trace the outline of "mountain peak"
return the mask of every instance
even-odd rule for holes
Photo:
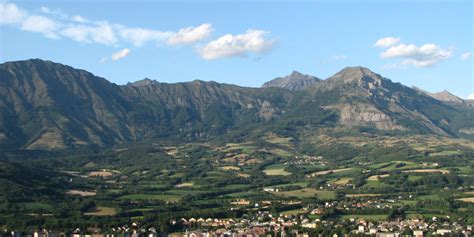
[[[463,101],[464,100],[460,98],[446,90],[443,90],[443,91],[435,93],[429,93],[430,96],[438,100],[448,102],[455,102],[462,103]]]
[[[335,76],[339,76],[345,78],[361,78],[365,76],[372,77],[380,77],[380,76],[369,69],[365,67],[360,66],[356,66],[354,67],[347,67],[343,69],[334,75]]]
[[[144,79],[136,81],[132,83],[129,83],[127,84],[132,86],[139,87],[152,85],[156,85],[160,83],[160,82],[157,81],[152,79],[146,78],[144,78]]]
[[[320,81],[320,79],[316,77],[309,75],[303,74],[297,71],[293,71],[288,75],[284,77],[279,77],[267,82],[262,85],[263,88],[274,87],[278,87],[288,89],[293,91],[306,89],[307,87],[312,85]]]

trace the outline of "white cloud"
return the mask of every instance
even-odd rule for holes
[[[189,44],[197,42],[202,40],[206,38],[210,35],[213,30],[212,25],[210,24],[202,24],[202,25],[195,27],[189,27],[180,29],[178,32],[172,35],[168,38],[167,43],[172,45],[183,44]]]
[[[79,15],[76,15],[72,17],[71,20],[75,22],[82,23],[88,23],[89,21],[89,20]]]
[[[22,22],[26,16],[27,15],[24,11],[20,9],[14,4],[9,3],[5,2],[0,2],[0,24],[17,24]]]
[[[472,52],[466,52],[462,54],[461,57],[462,60],[467,60],[471,58],[472,56]]]
[[[389,47],[394,45],[400,42],[400,38],[390,37],[385,37],[385,38],[378,39],[374,45],[376,47]]]
[[[47,14],[58,17],[62,19],[64,19],[68,18],[68,15],[61,11],[62,10],[56,9],[53,10],[47,7],[43,6],[42,6],[40,9],[42,13]]]
[[[130,51],[130,49],[126,48],[124,49],[119,51],[112,54],[111,57],[112,60],[115,61],[119,60],[129,55]]]
[[[62,36],[64,36],[78,42],[85,43],[98,43],[106,45],[115,45],[118,41],[118,40],[114,32],[113,26],[106,22],[99,22],[92,25],[81,25],[83,24],[75,25],[70,25],[66,27],[60,32]]]
[[[467,99],[474,100],[474,93],[473,93],[469,95],[468,95]]]
[[[172,35],[172,33],[153,30],[140,28],[129,28],[125,27],[121,26],[123,27],[119,27],[119,33],[122,38],[126,41],[131,43],[135,46],[141,46],[148,42],[153,41],[158,42],[163,41],[167,38]]]
[[[247,30],[246,34],[234,35],[228,34],[208,43],[204,47],[197,49],[202,58],[208,60],[212,60],[221,58],[236,57],[246,57],[250,53],[254,53],[261,54],[266,52],[272,49],[276,41],[272,39],[266,39],[265,36],[267,32],[260,30]]]
[[[59,37],[56,33],[56,29],[60,26],[55,21],[43,16],[32,15],[32,16],[27,17],[22,23],[21,29],[26,31],[42,33],[45,37],[55,39],[59,38]]]
[[[439,46],[435,44],[425,44],[421,46],[417,46],[413,44],[400,44],[398,45],[389,47],[389,48],[380,54],[380,57],[384,59],[397,58],[403,59],[402,64],[405,65],[411,65],[417,67],[428,67],[433,66],[451,57],[452,55],[453,49],[444,49]]]
[[[51,9],[45,6],[40,8],[41,14],[34,15],[12,3],[9,3],[4,0],[0,0],[0,24],[7,24],[24,31],[40,33],[45,37],[53,39],[67,38],[80,43],[97,43],[116,47],[125,44],[132,44],[133,46],[140,47],[147,43],[175,45],[183,45],[194,44],[210,36],[213,30],[212,24],[204,24],[182,28],[176,31],[164,31],[135,27],[129,27],[104,21],[95,21],[87,19],[79,15],[72,16],[58,9]],[[255,54],[262,54],[272,49],[276,40],[266,38],[268,32],[261,30],[248,30],[245,34],[236,35],[228,34],[208,43],[204,46],[200,46],[197,50],[201,57],[208,60],[230,57],[245,57],[252,53]]]
[[[161,43],[166,43],[171,45],[184,44],[190,44],[201,40],[208,36],[212,30],[211,24],[203,24],[199,26],[183,28],[175,32],[170,32],[141,28],[132,28],[103,21],[91,21],[79,15],[71,16],[58,9],[51,9],[45,6],[41,7],[40,10],[44,15],[31,15],[26,11],[11,3],[3,2],[0,0],[0,23],[4,24],[19,25],[20,29],[27,31],[41,33],[46,37],[56,39],[62,37],[68,38],[81,43],[97,43],[114,46],[123,42],[127,42],[137,46],[141,46],[148,42]]]

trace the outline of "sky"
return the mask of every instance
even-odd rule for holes
[[[290,74],[294,70],[324,79],[349,66],[363,66],[391,80],[433,92],[447,90],[463,98],[474,98],[473,25],[474,0],[423,0],[379,1],[373,0],[345,1],[341,0],[325,1],[231,1],[133,1],[129,0],[29,1],[10,1],[0,0],[0,62],[40,58],[84,69],[117,84],[122,84],[148,78],[163,82],[183,82],[197,79],[252,87],[256,87],[273,78]]]

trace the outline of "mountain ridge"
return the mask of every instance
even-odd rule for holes
[[[86,146],[107,147],[117,144],[150,139],[210,140],[225,136],[231,139],[243,139],[242,136],[256,136],[266,130],[291,131],[298,137],[309,127],[344,127],[357,130],[372,127],[374,132],[430,133],[443,136],[470,137],[474,127],[472,107],[467,104],[455,105],[438,100],[413,89],[391,81],[363,67],[348,67],[325,80],[320,80],[297,90],[275,87],[253,88],[197,80],[179,83],[163,83],[149,79],[142,80],[124,85],[117,85],[86,71],[48,61],[34,59],[0,64],[0,74],[3,78],[0,82],[0,146],[18,149],[73,149]]]

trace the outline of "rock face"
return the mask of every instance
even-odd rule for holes
[[[474,107],[468,104],[449,103],[438,100],[416,90],[391,81],[363,67],[349,67],[325,80],[321,80],[295,72],[288,76],[280,79],[277,88],[248,88],[214,82],[194,81],[182,83],[162,83],[148,79],[120,86],[109,82],[88,72],[52,62],[35,59],[31,60],[5,63],[0,65],[0,149],[72,149],[85,146],[107,147],[115,144],[148,139],[180,139],[185,141],[219,139],[224,136],[257,136],[262,129],[290,131],[297,134],[313,126],[331,128],[342,127],[350,129],[371,128],[373,132],[382,131],[402,131],[406,133],[431,133],[446,136],[458,136],[471,137],[474,126]]]
[[[295,71],[293,71],[290,75],[283,77],[279,77],[267,82],[262,85],[262,88],[275,87],[283,88],[294,91],[303,90],[312,85],[319,82],[320,80],[319,78],[312,76],[303,74],[299,72]]]
[[[384,130],[405,130],[405,127],[395,124],[395,123],[390,116],[380,111],[373,106],[369,106],[357,105],[358,106],[350,105],[345,105],[340,111],[340,122],[345,125],[353,126],[368,125],[374,125],[377,129]]]

